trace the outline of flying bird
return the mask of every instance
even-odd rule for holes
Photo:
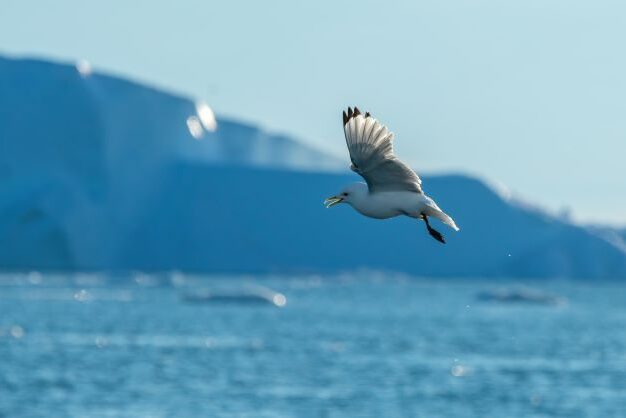
[[[350,168],[364,179],[367,184],[360,182],[349,185],[338,194],[325,200],[324,204],[329,208],[340,203],[346,203],[362,214],[371,218],[384,219],[402,215],[424,221],[429,234],[439,242],[446,243],[443,235],[430,226],[429,217],[435,217],[455,230],[459,230],[453,219],[439,208],[435,201],[423,192],[421,179],[413,170],[394,155],[392,142],[395,135],[367,112],[363,115],[356,106],[343,113],[343,124],[346,141],[352,163]]]

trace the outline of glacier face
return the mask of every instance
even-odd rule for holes
[[[60,65],[42,61],[0,59],[0,268],[5,269],[106,270],[129,269],[153,271],[176,270],[204,272],[331,272],[360,269],[395,270],[417,275],[459,277],[572,277],[606,279],[626,279],[626,253],[623,248],[589,231],[515,202],[479,180],[461,175],[425,177],[426,190],[457,220],[462,232],[455,233],[439,226],[450,242],[444,247],[428,237],[423,224],[411,219],[373,220],[359,216],[346,206],[325,210],[321,201],[358,177],[339,171],[345,163],[283,135],[273,135],[253,126],[218,117],[215,131],[200,103],[117,78],[79,70],[85,66]]]

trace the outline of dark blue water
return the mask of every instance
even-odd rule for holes
[[[2,276],[0,290],[0,416],[5,417],[515,417],[605,417],[626,416],[626,286],[561,283],[531,286],[567,297],[566,305],[511,304],[476,301],[477,292],[495,287],[487,282],[446,281],[363,275],[321,278],[315,277],[274,279],[163,277],[43,276]],[[238,287],[240,283],[255,281],[285,294],[288,301],[284,309],[262,304],[201,304],[182,301],[181,294],[200,287]]]

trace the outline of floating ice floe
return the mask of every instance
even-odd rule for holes
[[[513,288],[511,289],[495,289],[481,292],[477,294],[477,299],[481,301],[508,303],[525,303],[551,305],[562,305],[568,302],[566,298],[555,295],[538,290],[525,288]]]
[[[287,298],[283,294],[262,286],[256,286],[252,287],[235,288],[219,289],[199,289],[187,292],[183,294],[182,299],[187,302],[198,303],[218,303],[241,304],[269,304],[278,307],[284,307],[287,302]]]

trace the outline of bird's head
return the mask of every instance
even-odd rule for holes
[[[329,208],[337,204],[341,203],[345,203],[352,204],[363,196],[368,193],[368,189],[366,184],[362,183],[355,183],[345,188],[339,193],[326,199],[324,203],[328,209]]]

